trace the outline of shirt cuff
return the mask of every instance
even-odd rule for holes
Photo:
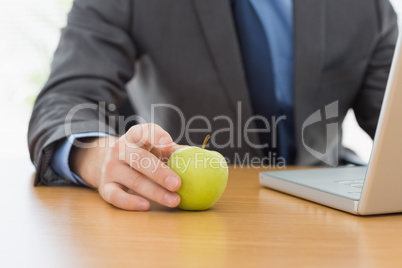
[[[84,180],[74,173],[71,170],[69,166],[69,157],[71,149],[75,140],[79,138],[96,137],[106,137],[111,135],[106,133],[92,132],[86,133],[81,133],[70,135],[67,139],[59,141],[56,145],[55,153],[53,155],[50,166],[56,174],[62,177],[71,181],[75,184],[80,185],[89,186]]]

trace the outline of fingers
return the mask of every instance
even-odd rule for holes
[[[166,156],[170,156],[179,146],[173,142],[169,134],[159,126],[154,124],[146,124],[133,126],[126,134],[117,141],[116,146],[111,147],[103,165],[102,172],[99,181],[99,193],[105,201],[117,207],[128,210],[144,211],[149,209],[150,205],[148,199],[169,207],[176,207],[180,202],[180,196],[176,192],[181,186],[181,178],[163,162],[168,159],[160,159]],[[142,196],[131,195],[132,191]]]
[[[167,160],[168,159],[169,159],[172,154],[177,150],[185,147],[188,147],[188,145],[179,145],[175,143],[174,142],[170,150],[168,151],[163,151],[162,154],[162,158]]]
[[[174,143],[170,135],[158,125],[154,124],[143,124],[141,125],[136,125],[129,129],[129,131],[122,138],[126,141],[125,146],[133,148],[139,147],[149,151],[164,162],[166,163],[171,154],[180,148],[185,147]]]
[[[184,147],[188,147],[187,146],[181,145],[179,145],[175,143],[173,143],[170,149],[171,150],[165,151],[167,150],[162,151],[158,149],[154,148],[151,150],[151,154],[152,153],[159,158],[162,162],[166,164],[171,155],[177,150]]]
[[[135,170],[154,181],[160,185],[171,191],[176,191],[180,188],[181,184],[181,180],[179,176],[164,163],[154,155],[152,153],[141,148],[125,148],[124,153],[124,161]]]
[[[141,195],[160,204],[164,205],[168,207],[176,207],[180,202],[180,196],[176,193],[171,192],[150,180],[142,174],[136,171],[125,165],[120,165],[115,168],[114,177],[110,178],[112,181],[116,182]]]
[[[100,194],[105,201],[117,207],[125,210],[138,211],[147,211],[150,207],[150,202],[145,199],[141,197],[134,195],[128,193],[122,189],[122,186],[116,183],[107,183],[100,188],[99,191]]]
[[[157,148],[163,151],[169,151],[174,143],[170,135],[158,125],[154,124],[140,124],[134,126],[130,128],[124,136],[123,136],[127,142],[126,146],[127,145],[135,144],[139,147],[142,147],[150,151],[153,147]]]
[[[151,179],[160,185],[171,191],[177,191],[181,185],[181,179],[176,173],[169,168],[159,158],[164,155],[161,153],[171,151],[172,147],[177,145],[173,142],[169,134],[159,126],[154,124],[146,124],[144,125],[137,125],[132,127],[121,140],[119,147],[119,159],[125,162],[134,169]],[[156,147],[154,145],[156,140],[158,142],[157,146],[163,145],[161,151]]]

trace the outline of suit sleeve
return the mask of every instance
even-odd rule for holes
[[[379,0],[375,1],[377,5],[378,33],[377,41],[369,62],[365,77],[360,91],[353,105],[353,109],[357,120],[360,126],[369,134],[371,138],[374,138],[386,86],[391,65],[397,39],[398,35],[398,29],[397,16],[390,3],[389,0]]]
[[[117,117],[116,111],[126,98],[125,85],[132,77],[134,72],[134,63],[136,56],[136,48],[131,36],[130,31],[132,20],[132,0],[103,1],[93,0],[75,0],[68,18],[67,26],[63,29],[61,38],[53,60],[49,79],[37,98],[29,124],[28,137],[30,156],[37,170],[34,184],[66,185],[72,182],[57,175],[50,166],[55,147],[57,141],[66,138],[75,133],[102,132],[116,136],[113,118]]]
[[[91,132],[86,133],[81,133],[70,136],[67,140],[63,139],[58,141],[52,157],[50,165],[52,169],[55,173],[63,178],[67,179],[77,185],[81,185],[88,186],[88,184],[81,178],[77,175],[71,171],[69,164],[69,158],[72,147],[76,139],[82,138],[97,137],[105,137],[109,135],[105,134],[106,133]]]

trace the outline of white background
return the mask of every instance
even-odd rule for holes
[[[29,118],[33,103],[36,95],[46,80],[48,75],[51,58],[58,41],[60,30],[65,23],[67,13],[71,5],[71,0],[13,0],[9,1],[1,0],[0,5],[0,107],[0,158],[19,158],[28,156],[26,137]],[[345,122],[344,135],[344,144],[358,152],[366,161],[369,157],[372,141],[356,124],[353,118],[353,114],[349,114]],[[396,10],[402,15],[402,0],[392,0]]]

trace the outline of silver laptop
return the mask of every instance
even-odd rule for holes
[[[349,167],[327,168],[287,171],[260,172],[260,182],[263,186],[337,209],[358,215],[368,215],[394,213],[402,212],[402,37],[399,37],[387,86],[373,147],[371,158],[367,167]]]

